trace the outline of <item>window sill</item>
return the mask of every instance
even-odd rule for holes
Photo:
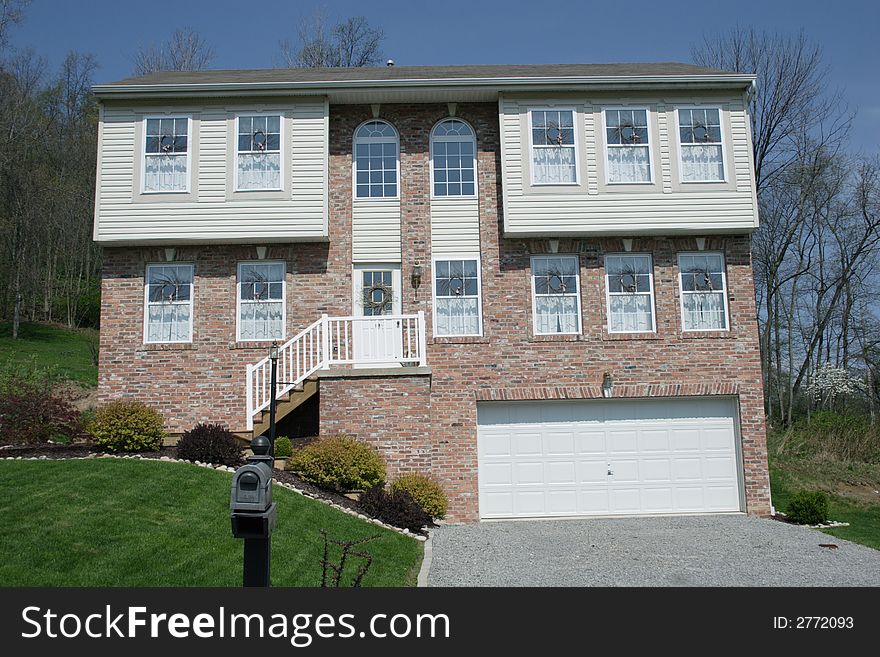
[[[679,336],[681,340],[698,339],[734,339],[733,331],[729,330],[717,331],[679,331]]]
[[[433,344],[487,344],[491,342],[487,337],[483,336],[435,336],[432,341]]]
[[[267,351],[273,345],[273,341],[269,340],[261,340],[257,341],[238,341],[230,343],[229,348],[231,350],[239,349],[246,350],[260,350]],[[274,341],[279,347],[285,343],[287,339],[282,339],[277,341]]]
[[[662,340],[661,336],[656,332],[629,332],[611,333],[607,331],[603,331],[603,340],[614,341],[653,340]]]
[[[194,351],[196,348],[193,343],[144,343],[136,350],[137,352],[188,351]]]
[[[560,334],[556,335],[532,335],[527,342],[533,343],[550,342],[580,342],[587,341],[587,338],[580,334]]]

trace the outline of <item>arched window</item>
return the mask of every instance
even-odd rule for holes
[[[397,132],[389,123],[379,120],[372,120],[363,124],[356,130],[354,138],[354,185],[356,198],[392,198],[398,196],[398,183],[399,141]]]
[[[435,126],[431,134],[431,145],[433,192],[434,197],[473,197],[476,192],[475,174],[476,164],[476,143],[474,131],[468,124],[458,119],[450,118],[442,121]]]

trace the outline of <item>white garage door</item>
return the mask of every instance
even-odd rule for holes
[[[478,404],[479,501],[481,518],[596,515],[661,514],[740,511],[742,507],[734,401],[727,398],[667,398],[654,400],[610,400],[518,402],[488,402]]]

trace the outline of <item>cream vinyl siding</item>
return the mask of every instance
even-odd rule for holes
[[[353,201],[352,232],[352,254],[353,262],[401,262],[401,228],[400,224],[401,210],[399,199],[373,198]]]
[[[457,198],[435,198],[431,200],[431,251],[434,256],[460,256],[464,254],[479,255],[480,240],[479,229],[479,204],[477,199]]]
[[[143,244],[169,242],[191,242],[208,243],[265,241],[276,242],[315,241],[327,239],[328,187],[328,106],[325,99],[292,100],[279,109],[285,116],[287,135],[283,148],[286,161],[287,192],[281,196],[267,196],[251,193],[237,197],[228,184],[234,144],[228,143],[229,125],[237,112],[249,111],[251,106],[167,107],[103,107],[99,145],[95,240],[105,244]],[[193,117],[191,193],[174,198],[170,193],[150,200],[139,193],[143,153],[141,118],[145,116],[146,115],[187,113]]]
[[[572,95],[551,99],[558,104],[566,103],[579,109],[576,121],[583,137],[579,147],[586,164],[585,189],[554,189],[543,186],[539,191],[529,187],[528,144],[524,139],[528,108],[542,104],[542,98],[500,95],[499,106],[502,147],[502,168],[505,236],[522,237],[548,235],[717,233],[743,233],[753,231],[758,224],[747,113],[741,96],[677,97],[653,97],[646,95],[622,98],[607,93],[591,98]],[[597,113],[604,105],[650,106],[659,139],[654,149],[654,179],[660,186],[652,191],[602,188],[597,173],[597,158],[605,156]],[[679,179],[679,156],[675,107],[703,105],[723,108],[724,153],[728,182],[720,184],[681,183]]]

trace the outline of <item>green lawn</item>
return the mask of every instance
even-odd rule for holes
[[[880,495],[876,495],[876,502],[869,501],[873,490],[880,490],[880,465],[861,463],[843,463],[838,461],[803,459],[788,456],[782,457],[774,455],[771,440],[770,461],[771,486],[773,503],[778,510],[784,511],[791,495],[800,490],[823,490],[829,493],[831,520],[851,523],[849,527],[821,530],[828,534],[880,550]]]
[[[241,586],[243,542],[230,536],[229,503],[231,474],[184,464],[118,459],[58,461],[0,461],[0,490],[5,491],[0,507],[0,586]],[[376,535],[381,537],[361,547],[373,555],[373,563],[363,582],[364,586],[414,586],[423,553],[419,541],[376,526],[277,486],[272,493],[278,505],[278,521],[272,543],[272,581],[274,586],[319,586],[323,543],[319,530],[326,529],[331,538],[350,540]]]
[[[42,369],[49,368],[59,376],[76,381],[86,386],[93,387],[97,385],[97,368],[92,361],[91,344],[96,344],[98,332],[90,329],[74,330],[38,323],[24,323],[20,325],[19,340],[13,340],[11,336],[11,322],[1,322],[0,327],[0,368],[9,363],[25,365],[35,364]]]

